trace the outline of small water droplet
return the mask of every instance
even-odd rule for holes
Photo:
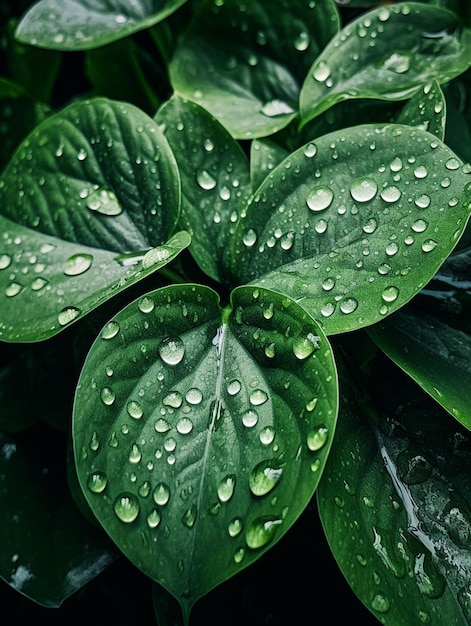
[[[8,297],[13,297],[19,294],[25,288],[19,283],[15,282],[11,282],[6,288],[5,291],[5,295]]]
[[[354,312],[357,308],[358,306],[358,302],[355,298],[349,297],[344,299],[340,302],[340,303],[339,307],[341,312],[345,314],[350,314]]]
[[[424,209],[429,207],[431,203],[431,197],[426,194],[422,194],[422,195],[415,199],[414,204],[419,208]]]
[[[391,71],[398,74],[406,73],[409,69],[411,65],[411,55],[408,53],[402,53],[394,52],[389,54],[378,63],[378,68]]]
[[[100,396],[102,401],[105,405],[110,406],[114,403],[116,397],[114,392],[108,387],[104,387],[101,392]]]
[[[72,306],[63,308],[58,315],[58,321],[61,326],[64,326],[70,323],[74,320],[81,314],[81,310],[79,308]]]
[[[428,174],[428,169],[424,166],[417,166],[414,171],[414,175],[417,179],[421,179],[426,178]]]
[[[160,523],[161,519],[161,515],[156,509],[152,510],[153,511],[148,515],[146,520],[149,527],[150,528],[157,528]]]
[[[197,510],[196,505],[192,505],[183,515],[182,518],[182,522],[186,527],[191,528],[193,527],[196,521],[197,515]]]
[[[156,422],[154,427],[157,433],[163,434],[169,431],[171,427],[170,426],[167,421],[162,418],[159,418]]]
[[[181,362],[185,353],[185,345],[180,337],[175,336],[173,337],[167,337],[161,341],[158,347],[158,351],[161,358],[166,364],[174,366]]]
[[[224,477],[220,482],[217,488],[217,492],[220,502],[228,502],[233,496],[236,484],[236,476],[233,474],[229,474]]]
[[[236,380],[233,380],[228,384],[227,391],[229,395],[234,396],[238,394],[241,388],[241,384],[239,380],[235,379]]]
[[[279,525],[282,524],[282,520],[277,517],[264,516],[253,520],[247,527],[245,538],[248,547],[252,549],[258,549],[263,547],[272,541]]]
[[[326,443],[328,438],[328,430],[325,426],[321,426],[315,430],[309,432],[307,438],[307,445],[310,451],[317,451],[321,449]]]
[[[241,519],[239,518],[235,518],[229,523],[228,528],[228,533],[230,537],[234,537],[238,536],[243,529],[243,523]]]
[[[293,342],[293,353],[299,360],[303,360],[307,358],[316,350],[319,337],[311,334],[306,337],[300,337],[296,338]]]
[[[9,255],[5,254],[0,254],[0,270],[6,269],[11,263],[11,258]]]
[[[121,493],[115,500],[113,506],[116,515],[123,523],[131,523],[139,516],[140,506],[137,497],[130,493]]]
[[[426,253],[430,252],[435,249],[436,246],[438,245],[436,241],[429,239],[422,244],[422,251]]]
[[[215,188],[217,184],[216,179],[206,170],[202,170],[197,173],[196,178],[197,182],[202,189],[207,190],[211,190]]]
[[[165,506],[169,502],[170,496],[170,489],[166,483],[161,482],[157,484],[152,493],[153,498],[155,503],[160,506]]]
[[[142,455],[137,445],[133,444],[128,458],[130,463],[136,464],[140,462],[142,458]]]
[[[97,494],[102,493],[106,487],[108,481],[106,476],[103,472],[95,471],[88,477],[87,485],[90,491]]]
[[[127,411],[130,416],[135,419],[137,419],[141,418],[143,414],[143,410],[139,402],[135,401],[130,401],[127,405]]]
[[[183,397],[179,391],[172,391],[167,394],[162,400],[162,405],[170,407],[177,409],[181,407],[183,403]]]
[[[242,548],[238,548],[234,553],[234,557],[233,555],[234,561],[236,564],[241,563],[245,555],[245,550]]]
[[[142,313],[147,314],[153,311],[155,305],[154,301],[151,297],[147,296],[143,296],[138,302],[138,308]]]
[[[316,144],[312,143],[310,143],[305,146],[304,150],[304,154],[307,158],[311,158],[315,156],[317,152],[317,148]]]
[[[398,244],[394,242],[388,244],[385,250],[386,254],[389,256],[393,256],[398,252],[399,248]]]
[[[327,302],[322,305],[321,309],[321,313],[323,317],[329,317],[334,313],[335,309],[335,304],[331,303],[332,302]]]
[[[306,31],[302,31],[295,37],[294,41],[294,45],[295,49],[301,52],[307,50],[310,44],[310,39],[309,35]]]
[[[454,170],[459,169],[460,165],[460,163],[456,158],[452,157],[446,161],[445,166],[448,170]]]
[[[275,430],[274,428],[270,426],[266,426],[266,427],[262,429],[259,435],[260,442],[264,445],[269,445],[274,441],[275,435]]]
[[[367,202],[373,199],[376,194],[378,189],[377,184],[373,179],[365,177],[357,180],[350,185],[350,193],[353,199],[358,202]]]
[[[311,191],[306,200],[307,205],[309,209],[316,212],[326,210],[331,204],[334,198],[334,194],[332,190],[328,187],[320,185],[321,186],[317,186]]]
[[[378,226],[377,221],[375,218],[370,218],[366,224],[362,227],[362,229],[366,234],[370,234],[374,233]]]
[[[256,465],[249,477],[249,487],[254,496],[265,496],[273,490],[279,482],[282,476],[283,469],[276,461],[270,460],[264,460]]]
[[[381,613],[387,613],[390,608],[390,603],[388,598],[382,594],[376,594],[372,601],[372,607],[374,611]]]
[[[65,275],[72,276],[76,276],[82,274],[88,270],[91,266],[93,262],[93,256],[88,254],[75,254],[67,259],[63,267],[63,271]]]
[[[82,149],[78,152],[77,157],[79,161],[83,161],[87,158],[87,154],[85,150],[83,149]]]

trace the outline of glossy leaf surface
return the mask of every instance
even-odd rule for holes
[[[430,279],[457,243],[469,217],[469,172],[454,153],[432,135],[419,129],[392,124],[358,126],[324,136],[294,152],[269,175],[258,190],[239,222],[232,242],[231,259],[235,281],[262,285],[288,295],[302,305],[316,319],[320,321],[327,334],[339,333],[374,323],[410,300]]]
[[[412,2],[377,8],[348,23],[336,37],[331,40],[314,62],[303,85],[300,96],[300,113],[304,124],[341,100],[356,98],[382,98],[392,100],[406,99],[425,83],[429,83],[433,78],[443,84],[465,71],[471,63],[471,31],[463,28],[458,18],[452,13],[437,7]]]
[[[37,341],[53,335],[116,293],[166,264],[191,242],[187,233],[172,235],[178,219],[180,196],[179,177],[174,157],[165,138],[153,120],[133,106],[103,99],[96,99],[71,105],[42,123],[21,144],[0,179],[0,295],[2,306],[0,321],[0,339],[7,341]]]
[[[205,2],[175,53],[169,67],[172,86],[177,93],[200,104],[210,112],[236,137],[244,139],[268,135],[286,126],[297,114],[300,85],[308,68],[321,50],[338,30],[338,12],[332,0],[322,0],[312,3],[307,0],[270,0],[269,11],[264,1],[253,0],[249,3],[236,0],[215,3],[211,0]]]
[[[117,0],[41,0],[31,7],[22,18],[16,31],[16,37],[24,43],[40,47],[62,50],[84,50],[102,46],[154,25],[168,16],[188,0],[137,0],[125,3]]]
[[[217,294],[204,286],[186,285],[166,287],[148,294],[121,311],[105,327],[90,352],[81,375],[75,401],[73,426],[75,455],[80,483],[93,512],[122,551],[141,569],[178,598],[186,617],[195,601],[219,583],[253,562],[286,532],[310,500],[322,472],[335,427],[337,404],[337,378],[330,347],[316,323],[294,302],[268,290],[242,287],[232,292],[232,307],[221,309]]]

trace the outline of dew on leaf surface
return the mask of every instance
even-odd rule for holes
[[[233,496],[236,484],[236,476],[233,474],[228,474],[222,479],[218,485],[217,490],[218,497],[220,501],[224,503],[229,501]]]
[[[315,212],[326,210],[332,203],[334,196],[333,190],[326,186],[320,185],[313,188],[307,197],[306,202],[309,209]]]
[[[367,202],[373,199],[376,194],[378,189],[377,184],[374,179],[366,177],[365,178],[361,178],[353,182],[350,187],[350,193],[353,199],[358,202]]]
[[[282,519],[278,517],[263,516],[250,522],[246,530],[245,539],[248,547],[252,549],[258,549],[263,547],[272,541],[277,530],[278,526],[282,524]]]
[[[321,426],[315,430],[309,432],[307,436],[307,445],[310,451],[317,451],[321,449],[326,443],[328,438],[328,430],[325,426]]]
[[[279,99],[273,99],[263,104],[261,108],[261,113],[268,117],[274,117],[286,115],[295,113],[295,109],[291,105],[284,101]]]
[[[160,343],[158,347],[158,351],[161,358],[166,364],[174,366],[181,362],[185,353],[185,346],[181,338],[177,336],[172,337],[165,337]]]
[[[166,483],[161,482],[157,484],[152,493],[153,498],[155,503],[160,506],[165,506],[169,502],[170,498],[170,489]]]
[[[113,506],[114,511],[119,520],[125,523],[131,523],[137,519],[140,511],[140,506],[137,497],[130,493],[125,492],[119,495],[115,500]]]
[[[105,473],[98,471],[94,471],[89,477],[87,483],[88,489],[93,493],[99,494],[103,492],[106,487],[108,482],[107,477]]]
[[[76,276],[82,274],[88,270],[91,266],[93,262],[93,256],[89,254],[76,254],[66,259],[68,260],[64,263],[63,270],[64,274],[68,276]]]
[[[278,465],[276,461],[272,460],[265,460],[256,465],[249,477],[249,487],[253,495],[258,496],[264,496],[271,492],[278,485],[283,473],[283,468]]]
[[[72,306],[63,308],[58,315],[58,321],[61,326],[64,326],[70,323],[74,320],[81,314],[81,310],[79,308]]]

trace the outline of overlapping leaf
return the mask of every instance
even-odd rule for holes
[[[220,582],[249,565],[285,533],[309,501],[321,475],[335,427],[337,404],[337,379],[330,346],[313,320],[294,302],[268,290],[242,287],[232,293],[232,306],[221,310],[217,294],[204,286],[186,285],[165,287],[147,294],[124,309],[106,325],[90,352],[81,375],[75,401],[73,430],[75,455],[80,482],[93,512],[122,551],[141,569],[177,597],[187,617],[194,602]]]
[[[262,285],[292,297],[320,321],[327,334],[338,333],[372,324],[406,303],[429,281],[457,243],[469,217],[469,169],[437,138],[425,131],[401,125],[358,126],[324,136],[291,154],[265,179],[239,221],[230,252],[234,281]]]
[[[0,241],[0,339],[7,341],[35,341],[51,336],[116,293],[166,264],[188,245],[190,240],[187,232],[173,234],[178,218],[180,197],[179,176],[174,157],[165,138],[155,123],[136,107],[100,98],[71,105],[39,125],[20,146],[0,179],[0,220],[2,237]]]

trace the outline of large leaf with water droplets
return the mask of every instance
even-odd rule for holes
[[[205,2],[175,53],[169,66],[171,82],[177,93],[200,104],[209,111],[236,137],[243,139],[268,135],[286,126],[297,114],[300,85],[310,65],[339,27],[338,12],[332,0],[320,0],[313,4],[305,0],[270,0],[269,4],[260,0],[253,0],[249,3],[236,0],[215,3],[210,0]]]
[[[247,159],[241,147],[218,121],[196,103],[174,96],[159,110],[155,118],[163,130],[177,161],[181,178],[182,202],[179,224],[192,236],[190,251],[201,269],[213,278],[220,280],[224,277],[224,258],[233,229],[240,212],[246,204],[251,192]]]
[[[41,123],[21,144],[0,179],[0,296],[1,300],[0,339],[7,341],[36,341],[51,336],[116,293],[166,264],[190,243],[189,234],[182,232],[171,236],[178,219],[180,196],[179,176],[174,157],[165,138],[154,121],[132,105],[97,98],[72,105]]]
[[[401,311],[370,328],[370,334],[380,348],[415,380],[426,391],[455,418],[471,430],[471,388],[464,381],[471,380],[471,338],[469,334],[454,328],[423,312],[411,310]]]
[[[429,281],[457,243],[469,216],[469,169],[442,143],[428,132],[406,126],[392,124],[358,126],[324,136],[299,149],[281,163],[260,186],[239,222],[231,244],[232,269],[235,281],[263,285],[293,298],[321,323],[327,334],[339,333],[371,324],[405,304]]]
[[[116,548],[105,534],[87,522],[77,509],[68,492],[64,474],[64,459],[62,454],[64,439],[53,431],[35,429],[11,436],[0,433],[0,474],[1,478],[0,499],[0,577],[12,587],[41,605],[56,607],[98,575],[119,555]]]
[[[20,21],[16,31],[16,37],[24,43],[40,47],[62,50],[84,50],[98,47],[128,36],[138,31],[149,28],[167,17],[184,4],[188,0],[136,0],[127,3],[120,0],[41,0],[33,4]]]
[[[471,65],[471,31],[464,29],[455,14],[442,9],[413,2],[378,8],[362,15],[348,24],[337,36],[333,38],[314,62],[302,87],[300,98],[300,112],[304,124],[341,100],[356,98],[381,98],[393,100],[400,100],[411,96],[418,88],[434,79],[443,84],[463,72]]]
[[[468,432],[461,427],[428,396],[417,391],[415,383],[406,377],[389,361],[390,367],[380,369],[372,384],[375,398],[367,409],[378,425],[373,425],[351,396],[341,402],[337,432],[323,477],[317,492],[320,516],[332,551],[344,575],[354,591],[370,611],[386,626],[405,626],[446,621],[447,625],[465,626],[471,619],[470,591],[471,579],[471,504],[470,461],[471,440]]]
[[[97,518],[124,553],[141,569],[177,597],[186,616],[199,597],[258,558],[286,532],[310,500],[322,472],[335,427],[337,404],[337,379],[331,349],[315,322],[293,301],[268,290],[241,287],[233,292],[231,306],[221,309],[217,294],[205,286],[174,285],[151,292],[123,309],[105,327],[91,349],[81,374],[74,405],[73,432],[77,471],[84,493]]]

